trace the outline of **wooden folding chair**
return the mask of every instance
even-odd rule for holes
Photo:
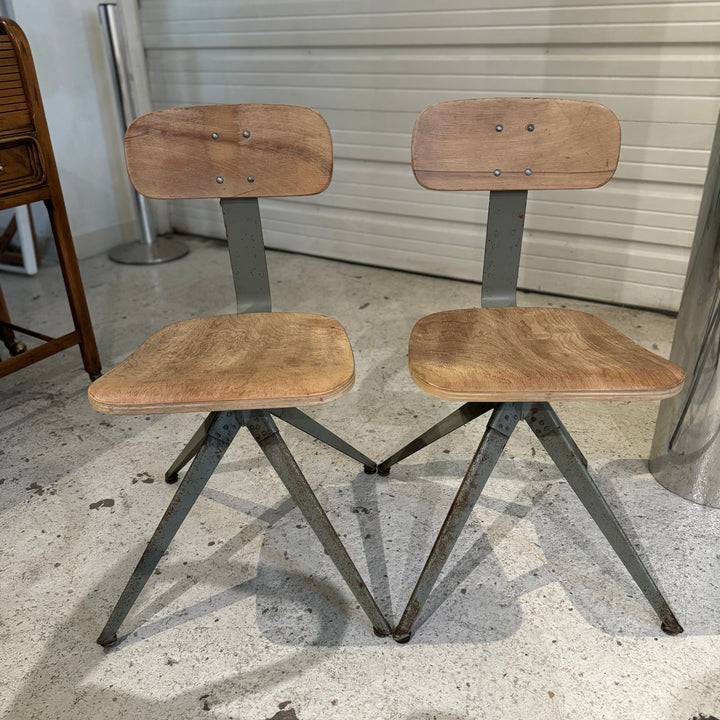
[[[272,416],[278,417],[362,463],[367,472],[374,472],[376,463],[296,408],[326,403],[348,393],[354,382],[354,358],[345,330],[337,320],[320,315],[271,312],[271,299],[257,198],[319,194],[328,186],[332,173],[332,139],[323,117],[307,107],[253,104],[192,107],[153,112],[136,120],[127,131],[125,144],[127,167],[133,185],[144,195],[157,198],[219,198],[225,220],[239,313],[189,319],[161,329],[128,358],[89,387],[90,404],[101,412],[123,414],[169,413],[205,411],[210,414],[165,475],[169,483],[177,480],[179,469],[193,461],[97,641],[102,645],[114,644],[120,626],[176,532],[240,428],[246,427],[269,460],[380,636],[389,635],[392,631],[279,433]]]
[[[7,209],[42,200],[47,208],[74,326],[73,330],[58,337],[52,337],[14,324],[0,290],[0,338],[12,356],[0,363],[0,378],[72,346],[79,345],[84,367],[92,380],[100,376],[101,366],[76,255],[35,70],[27,38],[16,23],[6,18],[0,18],[0,209]],[[42,344],[29,349],[15,338],[15,331],[41,340]]]
[[[420,612],[511,433],[521,419],[527,422],[612,546],[662,621],[662,630],[673,635],[683,630],[587,470],[587,462],[549,404],[553,400],[615,400],[668,398],[680,391],[684,378],[683,369],[642,348],[594,316],[570,309],[516,307],[516,286],[528,190],[590,188],[604,185],[615,173],[620,147],[620,126],[611,110],[594,103],[555,99],[495,98],[445,102],[427,108],[416,121],[412,144],[412,168],[420,185],[434,190],[490,190],[480,308],[440,312],[422,318],[413,329],[409,343],[409,369],[414,382],[428,394],[466,403],[378,466],[378,472],[384,476],[394,464],[481,415],[491,413],[487,428],[393,637],[405,643]]]

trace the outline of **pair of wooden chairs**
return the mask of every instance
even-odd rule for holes
[[[550,99],[477,99],[442,103],[426,109],[416,121],[412,144],[412,168],[419,183],[435,190],[491,190],[482,286],[482,308],[441,312],[421,319],[410,334],[409,372],[420,388],[435,396],[465,402],[459,409],[376,467],[376,463],[297,409],[334,400],[349,391],[354,381],[353,352],[339,321],[318,315],[272,312],[257,197],[303,196],[323,191],[332,174],[332,143],[325,120],[310,108],[279,105],[222,105],[156,111],[133,122],[125,139],[129,176],[140,193],[159,198],[219,198],[225,218],[239,313],[186,320],[163,329],[89,388],[90,403],[103,413],[134,414],[206,411],[210,414],[165,475],[172,482],[186,463],[193,461],[98,640],[102,646],[115,643],[119,627],[236,433],[245,426],[261,447],[370,620],[377,635],[408,641],[415,621],[511,433],[520,421],[527,422],[571,485],[657,613],[667,634],[683,630],[590,476],[585,459],[548,403],[554,400],[658,399],[678,392],[685,376],[679,367],[643,349],[595,317],[572,309],[516,308],[516,288],[527,193],[529,189],[588,188],[605,184],[615,172],[620,146],[619,124],[611,110],[593,103]],[[398,626],[393,629],[375,601],[278,432],[272,416],[279,417],[363,464],[367,473],[387,474],[393,464],[482,414],[491,414],[486,430]]]

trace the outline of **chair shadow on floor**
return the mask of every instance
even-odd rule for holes
[[[203,559],[189,560],[171,551],[125,626],[131,630],[114,649],[102,650],[93,641],[107,604],[133,562],[134,552],[99,578],[47,640],[9,707],[8,718],[57,718],[60,708],[72,708],[74,720],[95,720],[98,707],[116,706],[128,717],[195,716],[206,698],[213,704],[236,702],[249,686],[280,687],[318,666],[343,648],[374,645],[396,647],[391,640],[374,638],[369,624],[316,542],[303,526],[302,516],[288,498],[266,508],[210,486],[205,497],[243,513],[243,528]],[[612,636],[650,637],[659,634],[652,612],[582,507],[548,461],[513,459],[501,462],[420,619],[434,621],[419,626],[413,644],[489,643],[510,637],[524,623],[522,597],[553,582],[560,585],[571,608],[593,627]],[[453,494],[457,467],[467,458],[403,465],[388,479],[358,475],[348,485],[320,487],[317,492],[384,611],[401,610]],[[716,511],[686,502],[647,480],[643,462],[636,460],[619,460],[602,467],[597,474],[610,503],[637,532],[642,548],[653,547],[653,567],[687,619],[686,634],[720,635],[720,588],[714,586],[684,588],[683,572],[717,577],[717,548],[720,537]],[[242,648],[242,633],[255,626],[267,640],[286,646],[290,654],[277,661],[252,660],[251,669],[237,671],[237,658],[221,679],[184,688],[167,700],[120,689],[123,683],[103,686],[98,678],[101,666],[121,673],[136,652],[159,654],[155,669],[161,682],[174,682],[173,667],[162,658],[172,655],[176,633],[198,631],[219,633],[204,638],[204,647],[177,646],[183,662],[203,663],[208,655],[220,658],[219,644]],[[537,541],[538,567],[509,577],[505,564],[516,533],[525,535],[528,548]],[[240,550],[263,535],[257,563]],[[690,524],[698,530],[683,548],[677,545],[681,527]],[[255,617],[248,617],[245,600],[255,595]],[[230,474],[247,471],[243,463],[231,463]],[[198,601],[201,584],[213,590]],[[608,478],[622,478],[613,486]]]

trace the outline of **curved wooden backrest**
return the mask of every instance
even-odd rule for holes
[[[620,148],[620,125],[613,112],[601,104],[573,100],[529,98],[489,98],[443,102],[426,108],[416,120],[412,142],[412,167],[417,181],[426,188],[438,190],[513,190],[591,188],[605,184],[615,172]]]
[[[328,187],[332,174],[332,143],[328,126],[320,114],[308,107],[270,104],[240,104],[178,108],[153,112],[136,119],[128,128],[125,138],[126,163],[131,182],[141,194],[155,198],[223,198],[296,196],[318,194]]]

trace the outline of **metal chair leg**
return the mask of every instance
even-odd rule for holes
[[[366,473],[371,474],[375,472],[377,467],[375,462],[306,414],[296,408],[276,408],[269,411],[278,418],[326,444],[363,464]]]
[[[197,454],[208,433],[208,431],[218,414],[218,412],[211,412],[206,418],[165,474],[165,481],[171,484],[177,482],[179,471],[193,459]]]
[[[471,402],[463,405],[391,456],[377,466],[378,475],[385,476],[389,473],[390,467],[420,450],[496,407],[496,404]]]
[[[404,643],[410,639],[413,625],[432,589],[480,495],[511,434],[522,416],[522,404],[506,403],[495,408],[489,421],[482,440],[468,469],[401,618],[392,636],[397,642]]]
[[[381,637],[388,636],[393,632],[391,627],[372,596],[323,509],[306,480],[292,455],[282,439],[269,411],[245,411],[244,423],[248,428],[313,530],[358,602],[372,623],[375,634]]]
[[[130,610],[165,551],[240,428],[235,412],[221,412],[215,417],[205,439],[183,481],[178,487],[171,502],[118,601],[97,641],[101,646],[108,646],[117,642],[117,631]]]
[[[604,535],[639,587],[661,620],[661,629],[668,634],[675,635],[684,631],[647,569],[590,475],[571,437],[549,404],[540,403],[531,407],[532,412],[526,415],[527,422]]]

